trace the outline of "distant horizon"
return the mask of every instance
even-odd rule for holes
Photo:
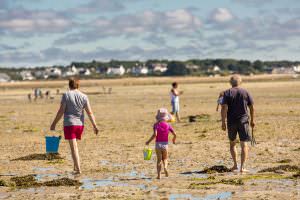
[[[124,60],[116,59],[112,59],[104,61],[105,60],[100,60],[94,59],[87,61],[72,61],[68,63],[64,64],[41,65],[31,66],[1,66],[0,64],[0,69],[17,69],[24,68],[29,69],[40,68],[44,68],[57,66],[61,66],[65,67],[70,65],[72,63],[90,63],[93,61],[107,63],[113,60],[115,61],[134,62],[132,61],[142,62],[144,63],[150,60],[158,60],[163,61],[161,60],[173,61],[186,62],[190,60],[216,60],[221,59],[228,60],[232,59],[233,60],[244,60],[252,62],[252,63],[258,60],[262,62],[281,62],[285,61],[290,62],[299,62],[300,64],[300,60],[262,60],[258,59],[252,60],[243,59],[229,58],[192,58],[184,60],[174,59],[157,59],[153,58],[155,59],[139,60],[130,60],[122,59]]]
[[[222,59],[229,58],[252,61],[259,60],[285,60],[294,62],[300,60],[300,0],[294,0],[211,0],[205,3],[194,0],[185,1],[179,0],[166,0],[162,1],[148,0],[66,0],[58,2],[51,0],[41,0],[37,1],[29,0],[0,0],[0,67],[13,68],[61,65],[67,65],[73,61],[78,62],[87,62],[93,60],[107,61],[113,58],[117,60],[145,60],[154,59],[187,60],[195,58]]]

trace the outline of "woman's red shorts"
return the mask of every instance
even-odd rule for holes
[[[64,126],[64,135],[66,140],[70,140],[75,139],[81,140],[81,136],[82,136],[84,128],[84,126]]]

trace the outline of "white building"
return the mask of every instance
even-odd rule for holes
[[[20,74],[22,78],[22,80],[34,80],[35,79],[31,72],[32,71],[25,70],[23,71],[21,71]]]
[[[220,71],[220,67],[216,65],[214,65],[212,69],[214,72],[219,72]]]
[[[49,68],[45,70],[47,71],[46,72],[49,78],[56,78],[61,77],[62,73],[62,71],[58,68]]]
[[[77,75],[78,73],[78,71],[75,65],[70,66],[72,67],[67,68],[67,69],[63,74],[64,77],[73,76]]]
[[[147,75],[149,73],[149,69],[145,66],[136,66],[131,69],[127,71],[129,72],[136,75]]]
[[[158,63],[154,63],[156,64],[153,64],[153,72],[158,72],[163,73],[167,71],[167,64]]]
[[[82,75],[87,76],[91,75],[91,71],[89,69],[85,68],[80,68],[79,71],[79,75]]]
[[[300,65],[296,66],[293,66],[293,70],[297,73],[300,73]]]
[[[39,71],[35,71],[34,74],[35,78],[42,79],[47,79],[48,77],[48,76],[47,72],[42,70],[37,70]]]
[[[8,75],[4,73],[0,73],[0,83],[7,82],[9,82],[11,79]]]
[[[118,66],[120,67],[108,68],[106,74],[109,75],[116,75],[121,76],[125,74],[125,67],[124,69],[123,65]]]
[[[277,68],[273,68],[272,73],[273,74],[295,74],[295,72],[293,68],[291,67],[281,67]]]

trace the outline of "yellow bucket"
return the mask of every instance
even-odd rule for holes
[[[175,116],[171,114],[170,113],[168,122],[173,123],[176,121],[175,118]]]
[[[144,156],[144,160],[150,160],[152,156],[152,149],[150,148],[144,148],[143,152]]]

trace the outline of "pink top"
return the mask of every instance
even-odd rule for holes
[[[167,122],[161,121],[163,122],[158,122],[154,124],[154,127],[153,127],[156,132],[157,130],[156,142],[168,142],[168,136],[169,132],[172,132],[173,130],[173,129]]]

